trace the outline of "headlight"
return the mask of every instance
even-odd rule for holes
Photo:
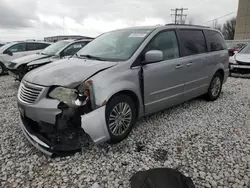
[[[75,102],[78,96],[77,93],[78,92],[74,89],[70,89],[62,87],[57,87],[54,89],[49,93],[49,97],[56,99],[58,99],[58,100],[63,102],[69,105],[70,107],[73,103],[73,105],[76,105]]]
[[[235,56],[233,56],[229,58],[229,63],[236,64],[237,64],[236,59],[235,61]]]

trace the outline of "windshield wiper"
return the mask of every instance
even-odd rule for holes
[[[42,53],[42,52],[39,54],[43,55],[47,55],[49,54]]]
[[[106,61],[106,60],[100,57],[98,57],[90,55],[79,55],[77,54],[78,57],[86,58],[91,59],[93,59],[101,61]]]

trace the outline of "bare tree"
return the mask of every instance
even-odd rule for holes
[[[236,18],[234,17],[235,18],[230,18],[232,19],[225,21],[227,22],[223,24],[223,28],[222,32],[226,40],[233,40],[234,38],[236,23]]]
[[[194,19],[192,17],[188,19],[187,23],[190,25],[194,24]]]
[[[218,30],[222,32],[222,25],[217,22],[219,21],[215,20],[214,20],[211,27]]]

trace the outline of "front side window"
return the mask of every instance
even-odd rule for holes
[[[224,39],[223,38],[221,34],[215,31],[205,31],[208,45],[209,49],[209,51],[213,52],[214,51],[218,51],[227,49],[227,46]]]
[[[26,51],[26,44],[24,43],[18,43],[20,44],[16,44],[7,49],[7,50],[12,52],[13,53]]]
[[[159,50],[163,52],[164,61],[165,60],[167,60],[177,58],[179,57],[179,49],[177,40],[176,36],[175,31],[165,31],[159,34],[151,40],[146,48],[145,52],[152,50]]]
[[[204,53],[207,52],[206,41],[205,43],[205,38],[202,31],[200,30],[188,30],[184,29],[186,30],[180,30],[179,32],[180,36],[180,40],[182,44],[182,46],[183,52],[182,50],[183,56],[187,56]]]
[[[68,56],[73,55],[81,49],[88,43],[86,42],[79,42],[72,44],[67,47],[63,52],[64,56]]]
[[[42,49],[41,54],[53,56],[54,55],[60,50],[66,46],[71,42],[69,41],[59,41],[49,46],[43,50]]]
[[[128,60],[132,56],[142,43],[152,31],[151,29],[128,29],[124,30],[120,30],[106,33],[100,36],[87,45],[76,54],[79,56],[97,57],[100,59],[112,61],[124,61]]]

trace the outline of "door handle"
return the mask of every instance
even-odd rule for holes
[[[186,65],[189,66],[190,66],[194,63],[192,62],[190,62]]]
[[[178,69],[183,68],[183,65],[179,64],[178,65],[177,64],[175,68]]]

